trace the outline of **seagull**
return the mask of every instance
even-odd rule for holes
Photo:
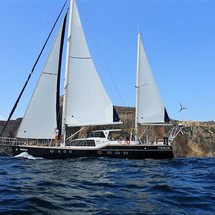
[[[187,109],[185,106],[184,108],[180,102],[180,108],[179,112],[180,112],[185,109]]]

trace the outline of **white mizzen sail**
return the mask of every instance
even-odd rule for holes
[[[68,36],[67,49],[67,56],[65,76],[65,85],[63,119],[64,125],[72,126],[93,125],[98,125],[111,124],[115,121],[114,117],[114,112],[112,103],[105,90],[98,75],[89,51],[82,26],[78,11],[77,6],[75,1],[71,1],[70,8],[70,19]],[[115,120],[119,120],[118,115],[117,115]]]
[[[30,102],[23,118],[21,124],[17,133],[17,137],[23,138],[42,139],[52,139],[54,130],[57,126],[56,106],[57,94],[57,86],[59,61],[61,40],[63,28],[63,24],[58,33],[53,46],[50,52],[47,60],[39,79],[37,85],[31,98]]]
[[[137,72],[136,89],[137,93],[136,104],[136,119],[137,123],[143,124],[147,124],[162,123],[169,122],[169,118],[163,102],[157,86],[147,59],[146,53],[145,53],[140,33],[138,35],[138,45],[137,68]]]

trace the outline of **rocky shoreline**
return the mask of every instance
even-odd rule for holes
[[[178,135],[173,144],[174,153],[176,157],[215,157],[215,122],[211,121],[207,122],[200,122],[185,121],[181,122],[184,125],[183,132]],[[134,123],[134,116],[135,108],[131,107],[115,107],[119,115],[121,120],[124,122],[121,126],[122,130],[126,133],[130,133],[132,127]],[[8,126],[3,135],[5,137],[15,137],[16,133],[21,121],[21,117],[20,119],[12,120],[9,122]],[[151,125],[150,130],[151,138],[159,137],[161,138],[166,135],[168,131],[165,127],[161,126],[157,127]],[[7,146],[0,144],[0,155],[11,155],[11,148]],[[0,130],[3,126],[6,121],[0,121]],[[143,130],[146,128],[142,125],[141,129]],[[172,123],[179,123],[177,120]],[[84,135],[83,133],[79,135]]]

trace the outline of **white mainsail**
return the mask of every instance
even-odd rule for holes
[[[141,35],[139,32],[138,37],[138,46],[137,69],[136,92],[137,93],[136,102],[136,123],[143,124],[165,123],[169,121],[169,118],[167,113],[163,102],[157,86],[151,70],[144,48],[143,44],[141,40]]]
[[[104,88],[98,75],[89,51],[82,26],[78,11],[77,6],[75,1],[71,1],[70,8],[70,19],[68,36],[67,47],[67,56],[65,76],[65,82],[64,86],[65,90],[64,97],[63,122],[64,125],[73,126],[94,125],[113,124],[113,120],[114,116],[113,111],[113,105]]]
[[[58,73],[59,55],[60,51],[61,37],[63,28],[63,24],[58,32],[57,36],[50,52],[48,58],[38,81],[35,89],[28,106],[17,133],[17,137],[23,138],[42,139],[52,139],[54,130],[57,126],[56,108],[57,86]]]

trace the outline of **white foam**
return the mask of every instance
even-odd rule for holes
[[[15,156],[17,158],[25,158],[33,160],[42,159],[44,158],[39,157],[35,157],[29,154],[27,153],[29,152],[23,152],[21,153],[20,154]]]

